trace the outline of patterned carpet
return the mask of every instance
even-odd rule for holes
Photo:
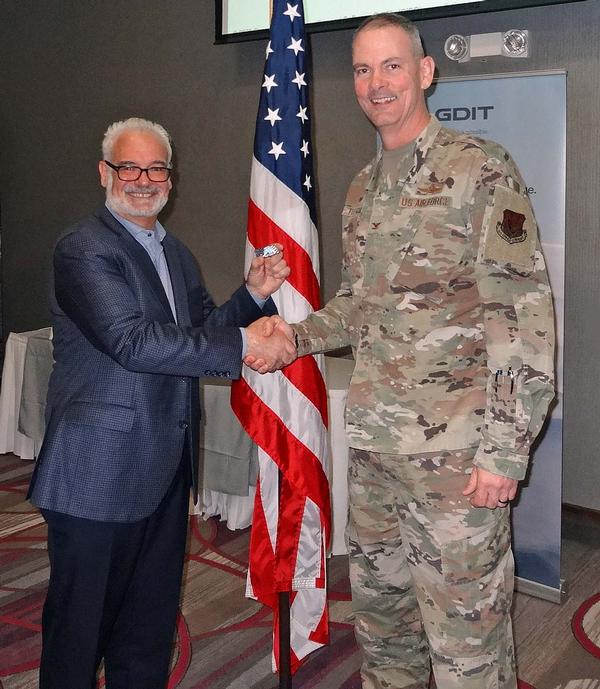
[[[581,605],[573,618],[572,627],[575,636],[584,649],[596,657],[600,659],[600,593],[593,596]]]
[[[231,532],[215,520],[205,521],[193,516],[190,522],[188,550],[181,608],[169,687],[183,689],[275,689],[279,681],[271,672],[271,612],[259,604],[244,598],[248,540],[248,531]],[[40,515],[24,499],[33,464],[10,455],[0,455],[0,689],[36,689],[40,648],[40,621],[48,575],[45,526]],[[331,627],[331,646],[314,653],[294,677],[293,689],[360,689],[359,660],[352,629],[346,557],[331,557],[329,569],[329,592]],[[574,636],[590,655],[600,657],[600,597],[600,593],[579,607],[572,623]],[[547,689],[600,689],[600,679],[584,679],[549,685]],[[521,681],[518,689],[534,689],[531,684]],[[98,687],[105,686],[101,676]]]
[[[277,686],[277,678],[271,673],[271,610],[244,598],[248,542],[248,530],[231,532],[214,519],[204,521],[197,516],[190,519],[188,551],[181,609],[169,688],[190,689],[270,689]],[[45,527],[42,517],[24,499],[33,464],[10,455],[0,455],[0,689],[36,689],[40,649],[41,616],[48,576]],[[331,646],[314,654],[295,676],[294,687],[305,689],[360,689],[359,662],[351,626],[346,560],[343,556],[330,560],[329,580],[330,592]],[[99,687],[105,685],[101,677]]]

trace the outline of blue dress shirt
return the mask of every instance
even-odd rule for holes
[[[123,225],[127,230],[146,251],[150,257],[156,269],[164,289],[176,323],[177,317],[171,280],[162,242],[167,232],[157,219],[153,230],[142,227],[124,218],[107,206],[109,211],[117,221]]]
[[[116,220],[123,225],[132,236],[139,242],[149,255],[157,271],[169,302],[176,323],[177,317],[171,280],[162,242],[167,232],[158,220],[156,220],[154,229],[150,230],[142,227],[122,217],[107,205],[106,207]],[[240,328],[242,339],[242,359],[245,355],[247,348],[247,337],[244,328]],[[249,290],[250,294],[259,307],[263,307],[267,300],[257,297]]]

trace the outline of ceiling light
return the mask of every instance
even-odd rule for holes
[[[453,34],[447,38],[444,47],[445,54],[449,59],[460,62],[468,61],[470,59],[469,50],[469,37],[466,37],[459,34]]]
[[[527,30],[517,29],[511,29],[503,33],[503,54],[512,57],[528,57],[529,53],[529,34]]]
[[[511,29],[504,32],[496,32],[476,34],[465,36],[458,34],[452,34],[446,40],[444,46],[445,55],[451,60],[459,62],[466,62],[475,58],[484,58],[494,56],[502,56],[512,58],[524,58],[529,57],[529,31],[524,29]]]

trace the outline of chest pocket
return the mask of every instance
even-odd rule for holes
[[[361,290],[364,280],[364,270],[363,259],[365,251],[366,241],[365,228],[361,222],[362,205],[345,205],[342,212],[342,221],[343,261],[354,289]]]
[[[420,207],[405,207],[400,217],[409,229],[406,242],[399,252],[396,269],[390,277],[390,288],[392,292],[399,294],[412,292],[439,305],[454,290],[467,270],[468,262],[468,240],[467,225],[462,208],[432,205]]]

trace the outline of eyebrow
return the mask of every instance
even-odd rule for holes
[[[398,56],[390,56],[381,61],[380,64],[385,64],[391,62],[402,62],[406,60]],[[361,62],[356,62],[358,63],[353,63],[352,68],[362,67],[367,67],[371,66],[367,63]]]
[[[118,165],[130,165],[138,167],[141,167],[141,165],[135,161],[129,160],[122,160],[118,161]],[[149,167],[158,166],[163,166],[167,167],[166,161],[162,160],[153,160],[149,165]]]

